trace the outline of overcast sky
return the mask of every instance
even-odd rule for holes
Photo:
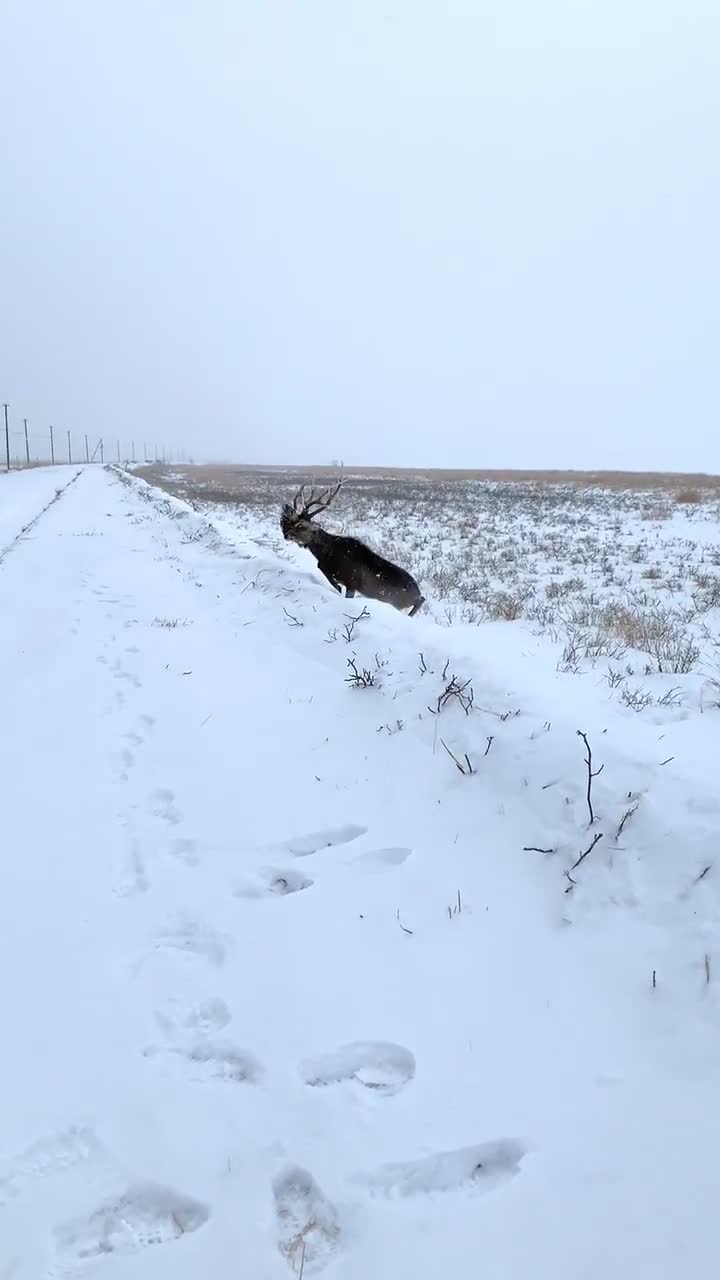
[[[0,0],[0,397],[39,434],[46,426],[189,448],[198,459],[476,466],[720,469],[720,5],[709,0]]]

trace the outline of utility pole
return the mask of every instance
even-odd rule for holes
[[[120,447],[120,443],[118,439],[117,444],[117,460],[119,466],[121,460]]]
[[[135,461],[135,443],[136,442],[132,441],[131,446],[131,457],[133,464]]]
[[[71,433],[69,429],[67,432],[68,454],[68,462],[72,464],[71,439]]]
[[[10,451],[9,434],[8,413],[9,405],[5,402],[3,406],[4,410],[5,431],[6,451],[6,470],[10,472]]]
[[[55,463],[54,436],[54,429],[52,425],[49,427],[50,441],[51,461],[54,466]]]
[[[104,442],[102,436],[99,443],[100,453],[100,458],[101,464],[104,464]]]
[[[89,449],[88,436],[89,435],[85,434],[85,443],[86,461],[88,464],[90,460],[89,455]]]
[[[26,462],[29,467],[30,464],[30,457],[28,435],[28,421],[26,417],[24,420],[25,450],[26,452]]]

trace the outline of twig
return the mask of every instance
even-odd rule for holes
[[[710,962],[710,956],[707,952],[704,957],[704,963],[706,979],[706,984],[709,985],[711,977]]]
[[[295,627],[303,627],[304,623],[298,619],[295,615],[292,615],[285,607],[283,611],[288,622],[289,625]]]
[[[639,801],[633,806],[629,807],[623,816],[618,827],[615,837],[616,843],[620,838],[624,828],[629,819],[636,813],[639,807]]]
[[[652,989],[655,990],[656,988],[656,971],[657,970],[653,969],[652,974]]]
[[[420,659],[419,672],[421,676],[425,674],[428,670],[424,656],[424,655],[421,651],[419,655]]]
[[[556,850],[553,848],[543,848],[535,846],[524,846],[523,849],[524,852],[536,852],[542,854],[553,854]]]
[[[578,729],[577,735],[581,737],[585,745],[587,753],[585,761],[588,775],[587,780],[587,790],[586,797],[590,819],[590,825],[594,824],[595,818],[592,802],[592,781],[596,777],[603,771],[604,764],[594,771],[592,769],[592,751],[586,734]]]
[[[472,709],[474,701],[474,693],[470,678],[461,684],[454,673],[438,697],[436,707],[427,708],[434,714],[439,714],[451,699],[455,698],[460,703],[467,716]]]
[[[474,769],[466,752],[464,756],[465,764],[460,761],[442,739],[440,739],[441,743],[453,761],[460,772],[465,776],[474,774]]]
[[[485,758],[489,753],[493,744],[494,740],[494,735],[487,735],[487,746],[484,754]]]
[[[359,615],[344,615],[348,620],[343,626],[343,637],[347,643],[351,643],[354,639],[355,628],[358,623],[366,618],[370,617],[368,609],[364,606]]]
[[[603,833],[596,833],[589,847],[585,851],[581,853],[579,857],[570,869],[571,872],[575,870],[593,850],[598,843],[603,837]]]
[[[345,678],[345,682],[349,684],[354,688],[366,688],[373,687],[376,682],[376,674],[365,668],[358,670],[355,659],[350,658],[346,661],[351,673]]]
[[[700,883],[710,871],[712,868],[712,864],[708,864],[702,871],[695,879],[692,883],[694,885]]]
[[[396,913],[396,919],[400,927],[403,931],[405,933],[412,936],[414,931],[405,927],[400,920],[399,907]]]
[[[462,903],[460,889],[457,892],[457,899],[456,904],[448,906],[448,913],[450,920],[454,916],[462,913]]]
[[[675,758],[676,757],[672,756],[661,762],[659,767],[662,767],[668,764],[674,760]]]

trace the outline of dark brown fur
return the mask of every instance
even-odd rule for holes
[[[358,595],[387,602],[400,610],[410,608],[410,616],[415,616],[424,602],[419,586],[408,572],[380,556],[356,538],[334,535],[313,524],[312,517],[285,503],[281,517],[281,527],[285,539],[306,547],[315,557],[320,570],[338,592],[344,586],[346,597]]]

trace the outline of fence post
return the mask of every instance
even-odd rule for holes
[[[89,435],[85,434],[85,443],[86,461],[88,464],[90,460],[89,453],[89,447],[88,436]]]
[[[26,417],[24,420],[25,450],[26,452],[26,462],[29,467],[30,464],[30,454],[29,450],[28,429],[28,421]]]
[[[68,454],[68,463],[72,464],[71,439],[71,433],[69,429],[67,432]]]
[[[132,441],[131,446],[131,459],[134,464],[135,461],[135,443],[136,442]]]
[[[6,470],[10,472],[10,451],[9,434],[8,413],[9,405],[5,402],[3,406],[4,410],[5,431],[6,453]]]
[[[100,460],[101,464],[104,464],[104,442],[102,436],[99,443],[100,455]]]
[[[51,462],[54,466],[55,462],[54,437],[54,429],[51,424],[49,428],[50,440]]]

